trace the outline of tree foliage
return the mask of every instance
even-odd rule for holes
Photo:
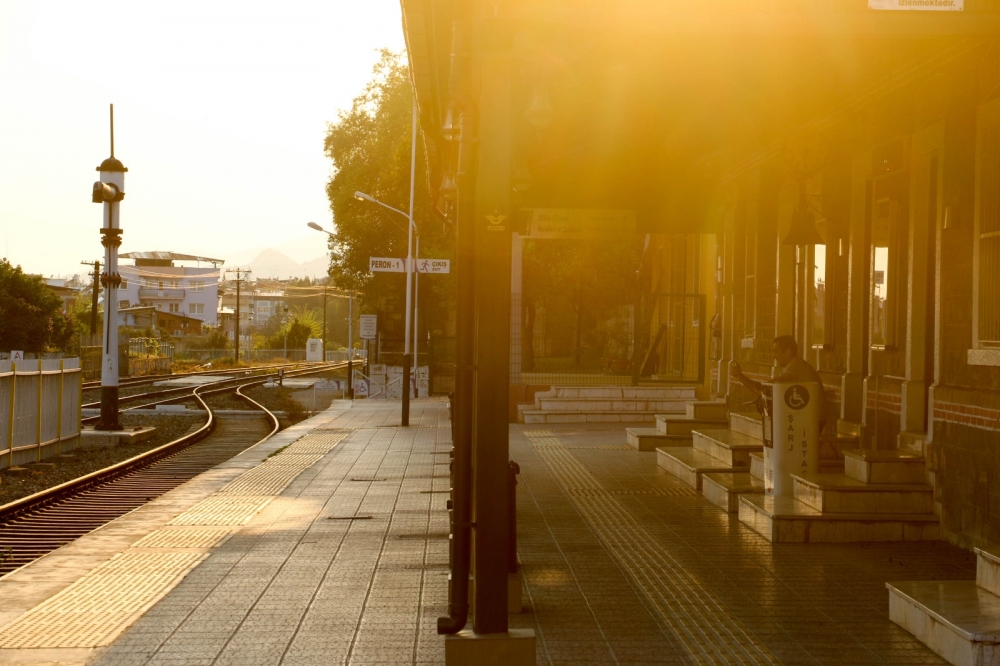
[[[405,257],[407,248],[407,218],[374,204],[355,199],[354,194],[358,190],[406,213],[409,207],[411,145],[412,93],[407,66],[400,55],[384,50],[373,71],[373,78],[354,101],[351,110],[341,113],[337,122],[329,125],[324,148],[336,171],[326,187],[336,230],[329,244],[332,254],[329,273],[335,286],[359,292],[359,311],[382,311],[388,299],[402,299],[405,295],[403,275],[393,273],[369,273],[369,257]],[[452,258],[452,233],[432,207],[427,186],[427,168],[422,141],[418,141],[414,218],[419,231],[421,257]],[[452,301],[452,276],[437,275],[420,283],[421,314],[439,321],[430,328],[442,328],[441,319]]]
[[[9,351],[15,349],[36,353],[67,348],[71,344],[74,333],[74,323],[72,318],[61,311],[62,299],[48,288],[40,277],[24,274],[20,266],[14,267],[5,259],[0,259],[0,350]]]

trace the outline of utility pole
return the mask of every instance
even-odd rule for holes
[[[323,320],[322,343],[322,361],[325,362],[327,358],[326,354],[327,344],[327,286],[324,282],[323,289]]]
[[[353,291],[349,295],[348,333],[348,351],[347,394],[350,399],[354,399],[353,378]]]
[[[235,273],[236,287],[235,335],[234,347],[235,353],[235,364],[239,364],[239,349],[241,342],[241,326],[240,291],[241,281],[246,280],[251,271],[239,268],[225,270],[225,274]]]
[[[91,338],[97,335],[97,321],[99,293],[100,275],[100,261],[93,261],[93,267],[94,271],[93,276],[92,299],[92,309],[90,321],[90,332]],[[92,262],[81,262],[82,265],[90,266]]]

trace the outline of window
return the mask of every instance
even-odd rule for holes
[[[872,307],[871,314],[872,328],[871,345],[877,347],[895,346],[899,302],[900,284],[898,267],[899,263],[900,226],[898,202],[886,198],[875,201],[872,235]]]
[[[204,286],[204,281],[199,280],[191,281],[190,291],[195,292],[204,292],[205,287]]]
[[[170,303],[169,306],[169,312],[175,313],[179,312],[179,305],[176,303]]]
[[[745,270],[744,319],[744,337],[751,337],[755,336],[756,322],[756,296],[757,240],[756,227],[752,228],[748,225],[746,238],[745,253]]]
[[[204,304],[200,304],[190,303],[188,306],[188,310],[189,314],[204,314]]]
[[[270,309],[269,304],[259,304],[257,310],[258,314],[270,315]]]
[[[158,310],[162,310],[163,303],[156,303],[156,309]]]
[[[811,340],[813,346],[824,346],[827,342],[827,332],[829,324],[826,314],[828,297],[827,280],[826,245],[813,245],[812,254],[813,258],[810,284],[812,292],[812,335]]]
[[[179,283],[176,281],[170,281],[170,288],[172,289],[176,289],[179,287]]]
[[[974,331],[976,347],[1000,348],[1000,100],[995,100],[980,109],[978,128],[977,177],[974,238],[975,244],[976,310]]]

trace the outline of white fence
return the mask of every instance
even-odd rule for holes
[[[49,359],[20,361],[0,360],[0,469],[39,460],[77,447],[79,442],[82,383],[80,358],[66,359]]]

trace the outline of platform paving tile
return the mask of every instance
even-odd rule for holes
[[[971,579],[975,574],[975,557],[945,544],[771,544],[658,468],[654,454],[628,448],[620,424],[511,425],[511,454],[521,467],[518,488],[518,529],[525,612],[509,616],[511,627],[534,629],[538,664],[685,664],[940,664],[944,662],[888,619],[887,580]],[[399,429],[398,403],[361,402],[316,427],[313,434],[348,432],[341,442],[297,477],[245,526],[235,531],[109,647],[92,653],[91,666],[188,665],[444,664],[444,641],[436,632],[436,619],[447,612],[448,515],[446,509],[450,431],[444,401],[413,401],[410,429]]]

